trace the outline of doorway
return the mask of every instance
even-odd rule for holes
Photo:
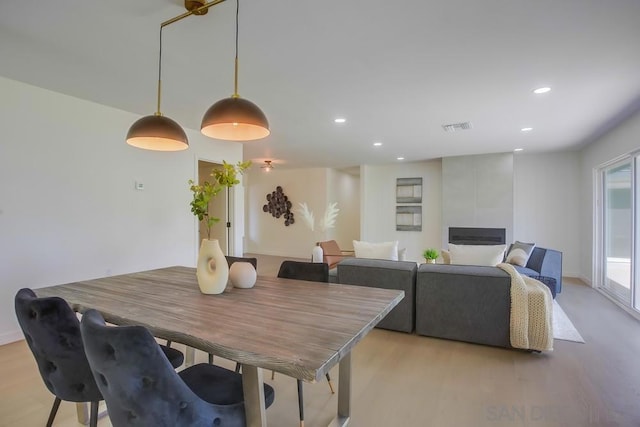
[[[629,156],[601,169],[600,174],[601,195],[602,205],[600,230],[601,253],[599,264],[601,269],[600,288],[606,292],[625,306],[638,310],[640,306],[634,301],[638,284],[634,276],[636,247],[638,247],[638,239],[634,238],[635,220],[638,210],[636,204],[638,188],[635,178],[638,156]]]
[[[224,189],[213,198],[209,204],[209,216],[221,219],[211,227],[211,234],[210,239],[218,239],[221,248],[224,254],[229,254],[228,250],[229,246],[227,233],[228,213],[229,215],[228,204],[228,199],[229,193]],[[202,160],[198,160],[198,184],[201,185],[206,181],[212,182],[211,171],[223,165],[215,163]],[[199,238],[198,243],[207,238],[207,232],[206,227],[200,221],[199,226]]]

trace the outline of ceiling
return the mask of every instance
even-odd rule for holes
[[[272,159],[277,167],[327,167],[346,168],[357,165],[394,163],[400,155],[410,162],[448,156],[511,151],[519,147],[531,152],[578,148],[590,142],[640,107],[640,0],[515,0],[339,1],[243,0],[240,5],[240,55],[239,94],[259,105],[269,118],[272,132],[267,139],[244,143],[245,158],[257,161]],[[55,0],[1,0],[0,5],[0,75],[144,116],[155,111],[159,23],[183,12],[182,0]],[[198,129],[203,113],[213,103],[233,92],[234,1],[228,1],[213,7],[205,17],[191,17],[166,27],[163,33],[163,113],[188,128]],[[471,121],[472,130],[447,133],[442,124]],[[532,90],[543,85],[553,88],[547,95],[533,95]],[[333,119],[344,116],[348,121],[338,126]],[[533,127],[532,132],[521,132],[522,127]],[[375,140],[384,144],[373,148]]]

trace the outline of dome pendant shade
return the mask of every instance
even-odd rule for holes
[[[126,140],[129,145],[143,149],[159,151],[178,151],[188,149],[188,140],[184,131],[176,121],[158,114],[143,117],[135,122],[130,128],[127,134]]]
[[[203,117],[201,127],[201,132],[205,135],[212,138],[224,140],[239,141],[246,141],[264,138],[270,134],[268,119],[259,107],[250,101],[236,96],[232,96],[221,100],[212,105],[206,112]]]

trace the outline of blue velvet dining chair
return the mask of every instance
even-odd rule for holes
[[[46,426],[51,427],[62,400],[73,402],[91,402],[89,426],[93,427],[97,426],[98,404],[104,398],[96,384],[84,351],[79,322],[75,313],[63,299],[55,297],[45,298],[38,298],[31,289],[23,288],[15,295],[15,309],[17,318],[28,345],[37,363],[40,374],[47,388],[55,397]]]
[[[241,375],[221,367],[204,363],[189,367],[178,373],[174,371],[149,331],[141,326],[107,326],[100,313],[95,310],[88,310],[83,316],[80,327],[88,361],[97,384],[105,399],[113,427],[141,426],[168,427],[209,427],[213,426],[242,427],[246,425],[242,380]],[[275,394],[273,388],[265,384],[264,388],[266,408],[273,403]]]
[[[329,281],[329,267],[327,263],[318,263],[294,261],[290,260],[286,260],[281,263],[278,274],[279,278],[295,279],[299,280],[328,283]],[[300,427],[304,427],[304,410],[303,387],[302,381],[298,379],[297,382],[299,409],[300,423]],[[335,393],[334,388],[329,373],[325,374],[332,394]],[[274,377],[274,373],[272,370],[272,380]]]
[[[84,350],[80,329],[80,324],[76,314],[64,299],[56,297],[40,298],[30,289],[25,288],[18,291],[15,297],[15,309],[17,318],[28,345],[37,363],[42,378],[46,386],[55,397],[48,421],[47,427],[52,425],[62,400],[73,402],[91,402],[90,415],[90,426],[96,426],[98,413],[98,402],[103,400],[91,373]],[[163,353],[174,368],[180,367],[184,360],[184,353],[166,346],[160,346]]]

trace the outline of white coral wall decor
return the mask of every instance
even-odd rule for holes
[[[325,231],[330,228],[334,228],[339,210],[337,207],[337,202],[333,202],[328,204],[323,217],[319,220],[319,227],[321,231]],[[313,212],[309,208],[305,202],[299,204],[297,211],[302,217],[305,223],[311,231],[315,231],[315,217]]]

